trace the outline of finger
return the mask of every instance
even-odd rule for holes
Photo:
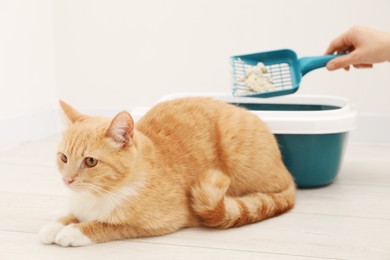
[[[346,71],[349,71],[350,70],[350,66],[348,66],[344,67],[345,72]]]
[[[362,68],[373,68],[373,64],[356,64],[352,66],[354,66],[354,67],[359,69]]]
[[[341,35],[333,40],[328,47],[325,53],[326,54],[332,54],[339,50],[349,49],[352,45],[349,41],[348,38],[345,33]]]
[[[346,67],[355,63],[355,56],[356,58],[355,52],[354,52],[335,58],[328,62],[326,66],[329,71],[330,69],[330,71]]]
[[[336,54],[346,54],[351,52],[355,49],[351,46],[346,46],[342,48],[341,48],[336,51]]]

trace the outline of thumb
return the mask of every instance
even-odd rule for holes
[[[355,58],[356,56],[354,52],[351,52],[351,53],[335,58],[328,62],[326,66],[329,71],[330,69],[330,71],[346,67],[355,63]]]

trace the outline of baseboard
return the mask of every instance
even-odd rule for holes
[[[55,135],[61,132],[65,127],[60,118],[58,109],[48,107],[46,108],[6,117],[7,118],[0,118],[0,150],[8,149],[16,146],[24,142],[42,139],[48,137]],[[350,133],[349,143],[367,143],[390,144],[390,115],[381,115],[377,114],[361,113],[358,117],[358,127]],[[113,111],[109,111],[89,110],[87,114],[97,114],[114,115]]]
[[[57,134],[59,129],[58,122],[58,110],[50,107],[46,107],[23,113],[16,114],[0,118],[0,150],[5,150],[16,146],[24,142],[42,139]]]

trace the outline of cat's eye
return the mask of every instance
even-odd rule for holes
[[[63,163],[67,163],[68,160],[66,155],[62,153],[60,155],[60,159]]]
[[[94,167],[98,164],[98,160],[92,157],[87,157],[84,159],[84,163],[87,167],[91,168]]]

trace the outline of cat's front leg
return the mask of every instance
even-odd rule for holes
[[[62,246],[66,247],[71,246],[84,246],[104,242],[132,237],[136,237],[138,235],[137,232],[133,231],[125,225],[114,225],[106,223],[95,221],[88,221],[77,224],[72,224],[65,227],[58,233],[55,239],[55,243]]]
[[[61,218],[56,221],[57,222],[52,222],[42,227],[39,232],[39,237],[40,241],[44,244],[51,244],[55,243],[55,239],[57,235],[65,226],[76,223],[79,223],[79,220],[73,215],[69,215]]]
[[[88,221],[77,224],[72,224],[65,227],[59,232],[55,238],[55,243],[62,246],[66,247],[75,246],[84,246],[107,241],[118,239],[116,232],[113,228],[113,225],[108,224],[95,221]],[[115,227],[119,228],[123,225],[115,225]]]
[[[133,226],[128,225],[112,224],[95,221],[89,221],[76,224],[69,225],[63,228],[57,235],[54,241],[59,245],[67,247],[68,246],[82,246],[105,242],[109,241],[116,240],[131,238],[152,236],[159,235],[172,232],[171,230],[160,229],[156,230],[148,230],[141,228]]]
[[[65,247],[74,246],[74,247],[91,245],[97,243],[94,241],[83,232],[80,228],[80,224],[73,224],[66,226],[60,230],[60,232],[56,235],[55,239],[55,243],[61,246]]]

